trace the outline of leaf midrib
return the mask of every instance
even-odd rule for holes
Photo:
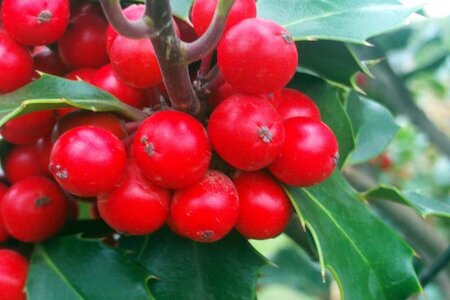
[[[367,259],[354,242],[346,233],[344,230],[334,218],[330,212],[322,205],[318,199],[307,190],[303,189],[304,191],[313,201],[320,209],[322,209],[329,218],[336,226],[338,229],[342,234],[350,243],[356,251],[361,257],[364,262],[368,265],[370,269],[375,270],[368,259]],[[377,283],[380,289],[385,296],[386,297],[384,290],[382,287],[378,274],[374,272],[375,276],[377,279]],[[311,230],[315,230],[312,227]]]
[[[44,259],[47,263],[48,265],[56,274],[75,294],[79,299],[83,300],[87,300],[87,298],[84,298],[78,290],[71,284],[67,278],[62,272],[50,258],[42,246],[38,245],[37,249],[41,254]]]

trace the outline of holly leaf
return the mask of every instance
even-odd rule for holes
[[[352,122],[355,135],[356,143],[354,151],[350,154],[349,163],[354,164],[365,162],[381,154],[388,145],[394,138],[400,127],[395,122],[394,118],[389,110],[377,102],[364,98],[360,97],[357,93],[352,91],[348,96],[346,106],[346,110]]]
[[[324,274],[325,267],[330,270],[340,287],[343,299],[372,299],[376,300],[405,299],[412,294],[419,292],[421,289],[412,264],[413,250],[393,230],[372,214],[362,202],[358,195],[337,171],[328,180],[321,184],[307,189],[295,188],[287,188],[288,193],[299,216],[304,225],[309,228],[315,240]]]
[[[340,159],[338,165],[343,166],[348,155],[353,151],[355,144],[352,131],[352,126],[349,118],[339,98],[340,89],[327,83],[323,80],[313,76],[297,73],[294,78],[290,83],[289,86],[297,89],[307,94],[312,99],[313,99],[320,109],[322,120],[325,123],[330,127],[337,138],[339,146],[339,151]]]
[[[196,242],[177,236],[165,228],[151,235],[143,237],[125,237],[120,243],[122,248],[133,251],[135,259],[145,267],[148,271],[156,276],[157,280],[151,281],[150,287],[156,299],[163,300],[182,299],[186,300],[211,299],[244,299],[254,299],[258,269],[266,263],[265,259],[257,253],[247,241],[237,233],[233,232],[223,239],[217,242],[208,244]]]
[[[108,300],[112,299],[123,300],[139,300],[154,299],[148,288],[147,282],[151,276],[146,271],[128,260],[125,255],[95,240],[86,240],[72,236],[70,237],[56,238],[35,246],[31,259],[26,289],[28,300],[46,300],[53,299],[76,300],[85,299]]]
[[[0,127],[9,120],[15,117],[28,113],[41,110],[71,107],[94,111],[108,111],[117,112],[132,119],[139,119],[146,116],[139,110],[123,103],[110,94],[82,81],[74,81],[46,74],[42,74],[41,78],[32,82],[17,90],[8,94],[0,95]]]
[[[396,188],[391,186],[382,185],[375,188],[367,191],[362,194],[363,197],[368,200],[385,200],[394,202],[406,205],[411,207],[414,209],[424,218],[428,216],[434,216],[441,217],[450,218],[450,205],[447,203],[430,199],[416,192],[412,191],[400,191]]]
[[[257,0],[258,13],[258,17],[275,21],[286,28],[291,34],[296,41],[305,40],[319,40],[317,39],[351,42],[364,44],[368,38],[382,33],[400,26],[417,8],[413,7],[407,7],[396,0],[351,0],[329,1],[323,0],[319,1],[315,0]]]

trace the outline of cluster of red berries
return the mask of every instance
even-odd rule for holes
[[[11,120],[0,129],[3,139],[14,145],[1,162],[7,179],[11,186],[0,184],[0,243],[10,236],[20,241],[37,242],[50,238],[60,230],[68,218],[74,217],[72,197],[95,200],[101,217],[118,232],[135,235],[149,234],[166,224],[179,235],[201,242],[216,242],[234,228],[247,238],[264,239],[276,236],[283,231],[292,214],[291,204],[281,184],[306,187],[322,182],[334,171],[338,154],[338,146],[334,133],[320,120],[320,113],[314,101],[298,91],[285,87],[296,71],[298,60],[296,45],[288,32],[276,23],[256,18],[255,0],[237,0],[229,13],[224,33],[216,51],[217,64],[224,81],[209,97],[210,115],[205,126],[190,114],[166,108],[155,112],[141,122],[128,122],[113,114],[66,110],[34,112]],[[0,53],[9,53],[0,59],[0,93],[10,92],[39,77],[39,71],[89,83],[111,93],[124,103],[139,108],[150,107],[166,93],[157,59],[149,39],[129,39],[118,34],[107,22],[98,4],[80,1],[71,8],[68,0],[4,1],[1,8]],[[213,17],[217,1],[196,0],[191,11],[192,26],[176,18],[175,34],[187,41],[204,34]],[[145,11],[144,5],[130,5],[124,11],[125,17],[131,20],[139,19]],[[0,263],[0,278],[3,270]]]

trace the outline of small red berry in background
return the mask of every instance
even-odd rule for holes
[[[146,39],[131,39],[121,36],[117,36],[112,44],[110,52],[110,57],[112,66],[119,78],[127,84],[136,88],[149,88],[155,86],[162,81],[162,77],[157,58],[150,40]]]
[[[247,238],[252,239],[266,239],[278,236],[284,229],[290,220],[292,213],[292,206],[289,199],[280,184],[271,176],[262,170],[255,172],[239,172],[233,180],[239,195],[239,217],[236,226],[237,231]]]
[[[239,209],[239,198],[235,187],[231,180],[221,172],[212,170],[208,172],[201,181],[187,188],[175,191],[172,201],[169,222],[178,234],[199,242],[214,242],[224,237],[235,225],[238,217]]]
[[[278,99],[274,105],[282,118],[284,120],[294,117],[307,117],[315,119],[320,121],[321,117],[319,109],[313,100],[306,95],[294,89],[284,88],[277,94]]]
[[[217,49],[217,63],[225,80],[240,92],[254,95],[265,94],[281,89],[288,83],[295,73],[298,65],[298,58],[297,49],[294,41],[288,31],[279,25],[271,21],[261,19],[254,18],[244,20],[231,28],[224,35]]]
[[[147,118],[141,125],[137,131],[134,141],[134,154],[137,163],[147,178],[148,178],[154,183],[164,187],[175,189],[188,187],[193,184],[200,181],[204,176],[209,166],[211,158],[211,148],[206,130],[198,120],[188,114],[178,111],[169,110],[167,111],[160,111]]]
[[[80,68],[82,69],[78,69],[66,74],[65,77],[66,78],[72,80],[79,80],[84,81],[90,83],[91,80],[94,75],[97,71],[97,69],[91,68]]]
[[[329,127],[320,121],[309,118],[301,117],[289,118],[283,122],[286,134],[286,139],[280,150],[279,156],[269,165],[269,169],[275,177],[284,183],[293,186],[301,186],[303,187],[315,185],[323,181],[331,175],[336,166],[338,158],[338,143],[336,137]]]
[[[195,0],[191,10],[191,17],[195,32],[199,36],[203,35],[208,28],[212,20],[217,6],[218,0]],[[224,32],[226,31],[241,21],[245,19],[251,18],[255,18],[257,14],[256,7],[256,2],[253,0],[236,0],[233,5],[227,17],[226,23],[225,27]]]
[[[110,132],[102,128],[91,126],[80,126],[72,129],[61,135],[55,143],[51,152],[49,168],[57,182],[68,192],[81,197],[87,197],[96,196],[102,193],[109,192],[119,180],[125,168],[126,158],[125,148],[121,141],[114,135]]]
[[[144,90],[134,88],[128,85],[121,80],[115,73],[112,68],[110,64],[109,64],[102,67],[95,73],[90,82],[91,84],[108,92],[116,97],[121,101],[131,106],[138,108],[142,108],[145,103],[145,95]]]
[[[52,43],[59,39],[66,29],[69,19],[69,0],[35,0],[31,1],[23,0],[4,0],[2,3],[2,23],[8,34],[20,43],[28,45],[44,45]]]
[[[25,258],[16,252],[11,250],[5,249],[0,249],[0,294],[3,300],[26,300],[25,289],[25,285],[27,277],[28,271],[28,263]]]
[[[1,213],[0,214],[0,243],[1,243],[7,240],[9,236],[9,235],[7,231],[2,218]],[[7,192],[8,188],[9,187],[5,184],[1,182],[0,183],[0,207],[1,209],[1,205],[4,194]]]
[[[220,104],[212,113],[208,125],[208,131],[213,147],[222,158],[228,163],[234,167],[243,170],[252,171],[262,169],[271,163],[278,154],[285,139],[285,134],[280,115],[269,101],[263,97],[259,97],[239,94],[230,97]]]
[[[209,106],[213,109],[217,107],[218,105],[228,98],[238,93],[236,89],[233,86],[226,82],[222,84],[215,90],[212,93],[208,98],[208,102]]]
[[[64,193],[58,185],[48,178],[42,177],[29,177],[19,181],[10,187],[2,199],[0,210],[1,216],[8,232],[15,238],[21,241],[28,242],[39,242],[47,239],[53,236],[61,229],[68,217],[68,205],[66,197]]]
[[[56,121],[55,112],[50,110],[42,110],[23,115],[10,120],[1,127],[0,131],[4,139],[9,142],[14,144],[21,145],[31,144],[44,137],[49,135]]]
[[[110,113],[104,112],[94,112],[82,110],[70,112],[59,119],[55,125],[53,129],[52,135],[52,139],[55,141],[63,134],[69,130],[77,127],[84,126],[94,126],[102,128],[114,134],[117,138],[122,139],[127,136],[124,121],[120,119],[114,115]]]
[[[105,33],[108,24],[104,16],[97,13],[89,11],[73,16],[67,30],[64,34],[58,41],[58,51],[60,56],[64,63],[73,69],[88,68],[98,68],[108,63],[108,58],[106,50]]]
[[[51,74],[57,76],[63,76],[67,73],[68,69],[62,61],[58,55],[58,54],[48,48],[34,54],[33,55],[34,66],[35,72],[33,76],[36,79],[41,76],[36,72],[39,71],[44,73]]]
[[[151,233],[155,231],[165,224],[169,211],[171,194],[168,190],[150,182],[144,175],[133,159],[127,161],[127,170],[116,188],[109,193],[105,194],[99,196],[97,202],[99,212],[101,216],[109,226],[121,233],[133,235],[143,235]]]
[[[30,82],[33,74],[33,60],[30,52],[28,48],[19,44],[10,37],[4,32],[0,31],[0,94],[10,92]]]

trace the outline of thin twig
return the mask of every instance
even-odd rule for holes
[[[447,266],[450,261],[450,246],[431,262],[430,265],[425,268],[420,275],[419,278],[420,281],[422,286],[425,287],[429,282],[433,280],[435,276]]]

